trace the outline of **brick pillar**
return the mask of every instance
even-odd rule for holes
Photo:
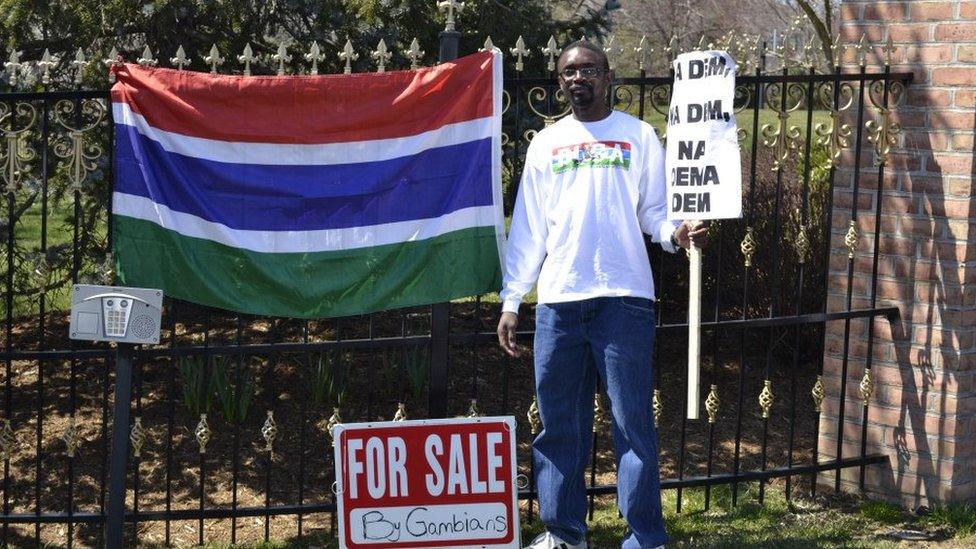
[[[899,306],[902,319],[892,325],[883,319],[876,320],[873,365],[875,389],[868,413],[867,452],[888,454],[891,466],[870,466],[866,472],[866,493],[911,507],[936,503],[970,501],[976,496],[976,209],[973,198],[976,67],[976,1],[943,0],[899,2],[845,1],[841,6],[841,43],[857,43],[863,32],[874,47],[868,51],[869,70],[882,71],[881,46],[889,34],[894,43],[891,71],[915,74],[906,99],[894,115],[902,130],[883,177],[878,306]],[[854,308],[869,306],[874,230],[874,207],[878,198],[878,170],[871,166],[875,151],[865,140],[860,177],[859,252],[855,263]],[[846,304],[847,253],[843,240],[851,218],[853,153],[837,172],[828,311],[843,310]],[[858,389],[864,370],[867,347],[867,321],[852,321],[843,440],[845,458],[860,454],[862,404]],[[828,395],[821,420],[820,460],[836,456],[838,399],[842,365],[844,322],[830,322],[826,332],[825,379]],[[843,473],[843,489],[858,491],[858,468]],[[853,49],[845,53],[845,72],[857,72]],[[833,487],[833,473],[819,476],[820,488]],[[878,118],[876,110],[865,110],[865,121]]]

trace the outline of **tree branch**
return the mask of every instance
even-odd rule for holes
[[[833,7],[832,9],[831,0],[824,0],[824,19],[826,27],[829,33],[833,33],[832,15]]]
[[[821,47],[829,66],[833,69],[833,57],[832,53],[833,39],[829,25],[829,15],[830,5],[829,0],[824,0],[825,4],[827,22],[823,19],[816,12],[811,5],[808,0],[796,0],[797,3],[807,16],[813,25],[821,42]]]

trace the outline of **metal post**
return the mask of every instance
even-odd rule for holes
[[[457,58],[459,45],[460,33],[456,31],[452,31],[444,30],[439,35],[439,62],[443,63],[444,62],[453,60]]]
[[[116,371],[111,460],[109,478],[109,498],[107,510],[107,528],[106,547],[110,549],[122,548],[125,505],[125,492],[129,437],[132,370],[132,350],[135,345],[119,343],[116,352]]]
[[[442,418],[448,415],[447,403],[448,387],[449,333],[450,328],[449,315],[450,308],[449,303],[436,303],[431,306],[431,341],[430,372],[428,398],[428,413],[431,418]],[[460,32],[445,30],[439,34],[439,62],[449,61],[457,58]]]
[[[428,410],[430,418],[443,418],[448,416],[447,401],[447,390],[449,342],[449,303],[436,303],[431,306],[431,334],[430,377],[428,397]]]

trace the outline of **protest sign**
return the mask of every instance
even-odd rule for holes
[[[737,138],[738,132],[733,110],[736,64],[725,51],[695,51],[679,55],[673,63],[674,81],[668,115],[666,166],[668,185],[668,220],[698,221],[741,217],[742,206],[740,153]],[[700,324],[701,318],[701,251],[692,244],[689,253],[689,332],[688,355],[687,418],[699,419]]]
[[[674,62],[674,84],[668,117],[666,163],[668,182],[668,220],[702,220],[740,218],[742,209],[741,186],[741,164],[736,122],[733,110],[736,64],[725,51],[696,51],[679,55]]]
[[[513,417],[492,417],[376,423],[342,424],[334,429],[340,548],[456,548],[517,549],[520,543],[515,472],[515,422]]]

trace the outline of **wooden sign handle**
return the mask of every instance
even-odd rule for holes
[[[692,243],[689,248],[689,279],[688,348],[687,405],[686,415],[687,419],[700,419],[700,335],[701,313],[701,281],[702,251]],[[695,222],[692,226],[698,226],[699,222]]]

